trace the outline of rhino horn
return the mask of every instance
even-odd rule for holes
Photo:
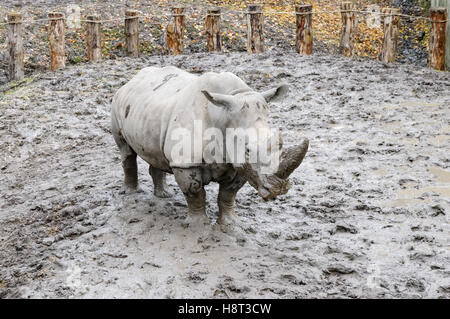
[[[304,139],[300,145],[294,146],[287,149],[282,153],[278,170],[275,174],[278,177],[282,179],[287,179],[290,175],[302,162],[308,150],[309,144],[309,139]]]

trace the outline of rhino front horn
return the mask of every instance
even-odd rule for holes
[[[302,162],[308,150],[309,144],[309,139],[304,139],[300,145],[294,146],[289,148],[282,153],[278,170],[275,174],[278,177],[282,179],[287,179],[290,175]]]

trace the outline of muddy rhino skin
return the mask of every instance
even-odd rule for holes
[[[204,186],[213,181],[220,184],[218,200],[219,213],[218,224],[231,224],[236,216],[234,210],[236,192],[247,182],[256,189],[263,199],[268,200],[287,192],[289,188],[288,176],[299,166],[307,151],[309,143],[307,139],[283,152],[282,161],[276,174],[267,175],[261,173],[258,164],[250,163],[235,165],[228,163],[180,163],[172,157],[172,150],[176,143],[171,137],[175,129],[182,128],[194,132],[194,121],[201,121],[203,131],[210,127],[215,127],[225,132],[226,128],[261,128],[268,129],[268,101],[279,99],[289,91],[286,85],[281,85],[262,93],[255,92],[238,77],[230,72],[220,73],[209,72],[198,76],[171,66],[162,68],[154,67],[144,68],[131,80],[117,91],[113,99],[111,113],[112,134],[120,150],[126,186],[136,188],[138,184],[137,166],[136,157],[139,156],[150,165],[149,172],[154,183],[154,194],[159,197],[171,197],[166,188],[166,173],[174,174],[175,179],[185,196],[189,209],[188,221],[194,219],[196,223],[209,221],[205,213],[205,193]]]

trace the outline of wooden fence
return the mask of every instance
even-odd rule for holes
[[[384,36],[380,59],[386,63],[394,62],[397,57],[397,46],[399,34],[399,24],[402,17],[425,19],[431,21],[431,30],[429,60],[429,67],[438,70],[445,70],[445,63],[447,12],[447,8],[431,8],[431,18],[423,17],[407,16],[400,14],[399,9],[385,8],[381,12],[383,22]],[[264,36],[263,27],[265,14],[296,14],[296,51],[300,54],[308,55],[313,53],[313,30],[312,15],[324,13],[313,10],[312,5],[295,5],[295,12],[264,12],[262,4],[252,4],[247,6],[247,11],[233,11],[247,15],[247,51],[253,53],[264,52]],[[13,12],[8,15],[8,24],[9,80],[21,80],[24,75],[24,56],[22,28],[23,23],[21,14]],[[50,12],[47,19],[40,19],[49,22],[50,62],[50,67],[52,71],[65,67],[65,17],[63,13],[55,12]],[[355,15],[368,12],[355,10],[355,5],[351,2],[342,2],[340,8],[342,24],[339,51],[344,55],[350,57],[354,56],[354,42],[357,19]],[[184,7],[172,7],[173,22],[167,24],[165,38],[165,53],[170,54],[183,54],[184,25],[186,13]],[[101,50],[100,27],[101,23],[118,20],[101,20],[98,15],[93,14],[86,17],[82,22],[86,22],[86,34],[87,56],[89,61],[96,62],[101,60]],[[146,16],[141,16],[139,12],[134,10],[126,10],[124,20],[127,56],[134,57],[139,57],[139,19]],[[208,51],[221,51],[222,47],[220,28],[221,16],[221,8],[215,7],[208,10],[205,19],[205,32]]]

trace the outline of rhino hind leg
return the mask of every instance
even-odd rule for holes
[[[138,169],[136,160],[137,156],[136,152],[129,146],[119,132],[119,134],[114,134],[114,138],[116,143],[119,148],[121,154],[122,164],[124,172],[124,181],[126,186],[131,188],[136,189],[138,185]]]
[[[123,166],[125,178],[125,185],[133,189],[136,189],[138,185],[138,171],[137,167],[136,154],[127,157],[123,162]]]
[[[237,176],[230,182],[226,182],[220,183],[219,189],[218,200],[219,214],[218,218],[217,223],[223,225],[231,225],[235,223],[238,218],[237,214],[235,212],[235,198],[237,193],[243,186],[247,182],[244,178],[239,175],[235,175]]]
[[[206,193],[203,186],[202,177],[202,173],[200,168],[174,168],[173,173],[176,181],[183,193],[186,199],[188,207],[188,215],[186,219],[187,224],[192,225],[209,224],[210,222],[208,217],[206,214]]]
[[[159,169],[158,169],[151,166],[149,168],[149,172],[152,178],[154,186],[154,195],[161,198],[168,198],[172,196],[172,195],[168,190],[167,188],[166,177],[167,174]]]

